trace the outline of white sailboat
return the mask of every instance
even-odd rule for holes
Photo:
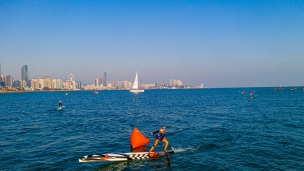
[[[144,90],[143,89],[139,89],[138,75],[136,71],[136,75],[134,83],[132,89],[131,88],[130,92],[135,93],[144,92]]]

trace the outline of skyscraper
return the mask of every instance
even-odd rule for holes
[[[99,78],[97,76],[95,79],[95,86],[99,86],[100,85]]]
[[[104,72],[102,80],[103,82],[103,86],[106,87],[107,86],[106,83],[107,78],[106,77],[106,72]]]
[[[5,79],[4,75],[0,75],[0,85],[3,86],[5,85]]]
[[[6,76],[6,86],[13,87],[13,77],[11,75],[7,75],[9,76]]]
[[[103,85],[102,78],[99,78],[99,86],[102,85]]]
[[[173,86],[173,80],[171,78],[169,81],[169,86]]]
[[[78,89],[82,89],[82,82],[80,81],[78,81],[77,89],[78,87]]]
[[[25,80],[27,85],[28,83],[28,69],[27,65],[23,65],[21,71],[21,81]]]
[[[67,83],[66,88],[71,89],[72,89],[72,90],[76,88],[76,82],[74,78],[74,76],[75,75],[71,74],[70,73],[69,80],[66,80],[66,85]]]
[[[70,82],[71,81],[75,81],[74,78],[73,74],[72,73],[69,77]]]

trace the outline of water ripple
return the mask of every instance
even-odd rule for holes
[[[152,170],[304,170],[304,133],[304,117],[303,113],[304,99],[303,92],[281,91],[275,91],[271,88],[255,88],[254,98],[249,100],[249,94],[241,94],[242,89],[213,89],[191,90],[152,90],[136,95],[132,94],[127,91],[101,91],[97,96],[88,91],[70,92],[69,96],[65,96],[65,92],[44,92],[0,94],[0,129],[2,130],[0,140],[0,166],[1,170]],[[129,137],[134,127],[138,128],[152,141],[147,145],[151,146],[154,138],[148,133],[166,125],[167,138],[170,142],[169,149],[174,149],[177,153],[170,156],[172,164],[169,168],[165,159],[110,163],[79,163],[78,158],[84,155],[95,153],[120,152],[126,152],[130,151]],[[63,100],[65,108],[60,111],[55,110],[59,99]],[[155,150],[162,150],[164,144],[160,143]],[[247,93],[253,89],[246,89]]]

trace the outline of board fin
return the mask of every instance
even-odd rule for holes
[[[134,129],[130,137],[130,140],[131,146],[133,149],[136,148],[141,147],[141,146],[145,145],[151,141],[143,135],[137,128],[134,128]]]

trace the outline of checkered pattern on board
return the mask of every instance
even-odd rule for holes
[[[131,154],[129,157],[129,158],[134,159],[140,160],[141,159],[148,159],[149,158],[149,154]]]

